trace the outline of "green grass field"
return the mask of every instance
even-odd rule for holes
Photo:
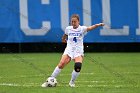
[[[0,54],[0,93],[140,93],[140,53],[85,53],[85,55],[82,69],[80,75],[76,81],[76,87],[74,88],[69,87],[68,84],[71,77],[71,71],[72,73],[74,63],[72,62],[65,67],[57,78],[58,83],[57,87],[51,88],[41,88],[40,86],[49,75],[51,75],[51,74],[55,67],[58,63],[60,58],[61,58],[61,53],[31,53],[27,54],[22,53],[24,54]]]

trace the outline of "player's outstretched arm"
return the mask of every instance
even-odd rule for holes
[[[62,43],[66,43],[67,41],[67,39],[68,35],[64,34],[62,37]]]
[[[100,24],[97,24],[87,27],[87,31],[93,30],[94,29],[100,26],[104,26],[106,24],[102,23],[98,23]]]

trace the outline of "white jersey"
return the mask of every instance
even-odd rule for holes
[[[83,40],[84,36],[87,32],[87,27],[85,26],[81,26],[79,25],[77,29],[73,29],[73,26],[68,26],[65,30],[65,34],[68,35],[67,46],[78,46],[76,45],[80,46],[83,46]]]
[[[84,36],[87,32],[87,27],[85,26],[80,26],[79,24],[78,28],[74,29],[73,26],[68,26],[65,30],[65,34],[68,35],[67,44],[67,46],[64,52],[64,55],[67,54],[73,59],[76,57],[83,55],[82,56],[84,55],[83,44],[83,40]]]

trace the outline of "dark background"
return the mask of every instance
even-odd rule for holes
[[[53,52],[63,52],[66,46],[66,44],[64,43],[42,43],[38,42],[40,43],[1,43],[0,46],[0,53],[10,53],[8,52],[17,53],[38,53],[42,52],[40,53]],[[84,46],[84,51],[87,52],[140,52],[140,43],[85,43]]]

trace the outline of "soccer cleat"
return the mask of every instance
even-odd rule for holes
[[[40,86],[44,88],[47,87],[48,87],[48,82],[47,81],[45,82]]]
[[[69,84],[70,87],[75,87],[75,86],[74,82],[70,81]]]

